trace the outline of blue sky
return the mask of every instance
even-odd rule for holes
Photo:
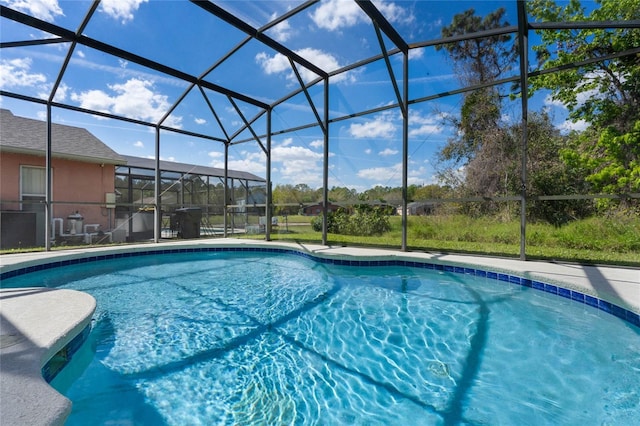
[[[246,38],[245,34],[186,1],[103,0],[83,34],[195,76],[200,76]],[[78,44],[53,100],[97,111],[121,115],[146,122],[159,122],[189,87],[188,83]],[[352,1],[325,0],[266,31],[267,35],[327,72],[382,53],[375,33],[365,13]],[[369,115],[337,121],[330,125],[329,186],[345,186],[362,191],[377,185],[401,186],[402,123],[399,110],[392,109]],[[284,97],[300,86],[285,56],[252,39],[206,76],[206,80],[268,104]],[[383,1],[374,2],[408,43],[438,39],[442,26],[450,23],[454,15],[472,7],[481,15],[502,7],[507,8],[507,21],[517,23],[516,1]],[[409,184],[435,183],[435,154],[451,134],[442,117],[457,114],[463,97],[452,96],[411,106],[409,133]],[[47,99],[71,44],[58,44],[5,48],[0,55],[0,85],[3,90]],[[318,127],[274,135],[272,139],[272,179],[275,184],[306,184],[314,188],[322,186],[322,131]],[[331,78],[329,116],[333,119],[397,102],[384,61],[378,61]],[[205,88],[205,96],[194,87],[162,124],[220,138],[240,130],[243,121],[227,97]],[[120,154],[154,157],[155,131],[145,126],[54,108],[53,122],[87,128]],[[461,87],[445,54],[430,47],[410,52],[410,99],[419,98]],[[168,132],[161,132],[161,159],[218,167],[224,167],[224,148],[221,143]],[[90,1],[24,0],[0,0],[2,4],[76,32],[90,7]],[[258,29],[302,3],[290,1],[224,1],[215,3],[253,27]],[[274,108],[272,130],[276,132],[313,123],[317,120],[303,93]],[[258,143],[250,141],[233,145],[229,151],[229,167],[265,177],[265,157]],[[51,34],[43,34],[2,17],[2,42],[50,38]],[[45,107],[3,96],[0,105],[17,115],[45,119]],[[532,98],[532,108],[550,107],[560,128],[569,129],[576,125],[565,121],[566,110],[541,93]],[[323,84],[317,84],[308,91],[322,117]],[[260,109],[243,101],[235,101],[246,119],[252,119]],[[504,121],[519,120],[519,102],[506,105]],[[402,85],[402,63],[399,54],[390,58],[398,83]],[[254,129],[259,136],[267,132],[265,116],[254,122]],[[310,81],[317,77],[313,72],[298,66],[302,80]],[[234,140],[252,139],[247,130]],[[212,105],[223,127],[210,111],[207,101]],[[394,45],[385,37],[388,50]]]

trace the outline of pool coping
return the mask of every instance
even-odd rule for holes
[[[73,290],[30,287],[31,288],[6,289],[0,290],[0,325],[1,329],[0,350],[0,424],[62,425],[71,411],[71,402],[55,390],[45,381],[42,371],[43,366],[89,325],[96,306],[95,299],[88,294]]]
[[[456,273],[471,274],[547,292],[595,307],[627,321],[636,326],[640,326],[640,269],[582,265],[448,254],[416,252],[402,252],[390,250],[352,247],[334,247],[299,243],[234,239],[202,240],[144,244],[76,250],[0,255],[0,276],[5,277],[75,263],[140,255],[150,252],[164,253],[210,251],[220,250],[289,252],[329,263],[360,266],[379,266],[399,264]],[[0,347],[0,405],[0,423],[41,425],[63,424],[71,410],[71,402],[48,385],[42,375],[42,369],[50,358],[67,345],[87,327],[95,309],[95,300],[87,294],[63,289],[34,288],[0,289],[0,314],[4,342]]]

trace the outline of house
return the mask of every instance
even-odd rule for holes
[[[108,238],[113,241],[148,239],[153,237],[153,208],[148,206],[154,204],[155,160],[118,154],[85,129],[76,127],[52,123],[52,239],[72,239],[74,243],[91,242],[91,234],[109,233]],[[0,109],[0,248],[43,246],[45,242],[45,212],[46,182],[45,155],[47,135],[47,122],[16,116],[8,109]],[[226,203],[224,197],[224,169],[174,162],[160,161],[162,180],[161,207],[166,213],[185,206],[205,206],[207,214],[223,215],[225,205],[234,204],[249,206],[265,203],[266,180],[248,172],[227,170],[229,188]]]
[[[435,207],[435,203],[427,202],[412,202],[407,204],[407,215],[429,215],[433,213]]]
[[[54,221],[56,234],[85,232],[80,223],[95,225],[93,231],[97,228],[110,229],[110,212],[104,203],[115,190],[115,166],[127,163],[123,158],[84,128],[51,123],[52,155],[52,217],[61,219]],[[47,136],[47,122],[16,116],[8,109],[0,109],[0,202],[2,233],[1,248],[44,245],[45,213],[45,156]],[[73,217],[82,217],[82,221],[69,218]]]
[[[323,213],[323,205],[320,201],[319,203],[308,205],[303,206],[301,209],[301,214],[308,216],[315,216]],[[331,203],[328,203],[327,208],[327,212],[334,212],[343,207],[339,205]]]

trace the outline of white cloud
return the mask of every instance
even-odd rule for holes
[[[79,57],[84,59],[86,56],[84,52],[85,51],[79,50],[74,51],[76,52]]]
[[[584,86],[592,83],[594,80],[609,81],[609,78],[604,71],[592,71],[584,74],[581,81],[575,86],[576,98],[575,96],[576,104],[576,108],[583,106],[586,102],[592,99],[604,99],[607,95],[601,92],[598,88],[594,88],[585,90]],[[565,103],[558,99],[554,99],[552,94],[548,94],[544,100],[544,106],[552,106],[564,109],[568,109]],[[626,80],[625,75],[617,74],[617,78],[623,82]]]
[[[202,118],[195,118],[194,120],[196,124],[201,125],[203,125],[207,123],[207,120]]]
[[[81,107],[108,113],[111,109],[113,107],[114,101],[109,95],[100,90],[90,90],[78,94],[74,93],[70,96],[73,101],[79,102]]]
[[[324,52],[320,50],[312,48],[303,48],[305,49],[296,50],[295,52],[302,57],[306,59],[316,65],[320,68],[328,72],[333,71],[342,67],[342,66],[334,56],[329,53]],[[340,76],[333,77],[333,81],[339,81]]]
[[[394,176],[399,176],[402,171],[402,162],[394,165],[386,167],[377,167],[364,169],[357,171],[357,176],[361,178],[366,179],[377,182],[385,182]]]
[[[56,94],[53,98],[54,101],[58,102],[62,102],[67,100],[67,93],[69,93],[69,86],[68,86],[64,83],[60,83],[56,92]]]
[[[363,152],[368,155],[371,154],[372,150],[371,149],[367,149]]]
[[[422,166],[418,168],[410,168],[408,171],[407,182],[408,180],[408,185],[422,185],[428,183],[433,183],[434,179],[433,175],[428,175],[427,169]]]
[[[65,16],[59,5],[57,0],[9,0],[5,3],[11,8],[24,12],[37,18],[49,22],[53,22],[56,16]]]
[[[443,129],[441,123],[443,116],[442,114],[438,115],[423,116],[419,111],[410,110],[409,127],[410,125],[409,134],[410,137],[419,137],[442,133]]]
[[[553,106],[561,108],[566,109],[566,105],[561,101],[553,98],[551,94],[549,94],[545,97],[544,101],[544,105],[549,106]]]
[[[58,102],[62,102],[66,101],[69,88],[65,83],[61,83],[58,88],[54,97],[54,101]],[[53,87],[53,83],[48,83],[41,87],[43,90],[38,93],[38,97],[42,99],[48,99],[51,93]]]
[[[209,152],[208,155],[209,156],[215,159],[221,158],[225,156],[224,155],[222,152],[211,151],[213,152]]]
[[[392,138],[396,130],[396,125],[391,120],[391,114],[382,114],[372,120],[362,123],[352,123],[349,127],[348,131],[354,138]]]
[[[262,151],[253,152],[243,151],[240,154],[242,158],[238,159],[230,158],[228,162],[228,168],[234,170],[243,171],[260,175],[264,175],[266,170],[266,157]],[[218,168],[224,168],[224,161],[216,160],[222,156],[217,153],[211,151],[208,155],[214,158],[214,160],[211,165]]]
[[[0,86],[4,89],[23,87],[29,87],[40,86],[47,81],[46,75],[39,73],[32,73],[31,68],[32,60],[29,58],[17,58],[9,60],[4,59],[0,60]]]
[[[293,142],[293,139],[291,138],[287,138],[279,145],[282,147],[290,146]]]
[[[143,80],[147,80],[168,85],[172,85],[177,87],[186,88],[188,83],[172,77],[168,77],[155,73],[155,74],[135,69],[131,69],[127,64],[122,61],[118,60],[118,66],[107,65],[86,60],[79,57],[74,57],[71,61],[74,65],[94,71],[106,72],[115,75],[120,78],[135,78]],[[61,60],[60,58],[52,60],[58,61]]]
[[[293,34],[293,32],[288,20],[286,20],[281,22],[267,31],[267,33],[276,40],[280,42],[285,42],[290,39]],[[277,18],[277,14],[273,13],[270,19],[271,21]]]
[[[408,54],[409,56],[409,60],[413,60],[420,59],[424,57],[424,50],[426,49],[418,48],[413,48],[415,49],[410,49]]]
[[[568,120],[556,126],[562,133],[567,133],[572,131],[576,131],[580,132],[585,130],[589,127],[589,123],[584,120],[578,120],[575,122]]]
[[[309,145],[313,148],[317,148],[315,149],[322,148],[324,145],[324,141],[320,139],[319,139],[312,141]]]
[[[580,92],[576,96],[576,100],[578,108],[583,105],[588,101],[592,99],[602,99],[606,98],[606,94],[602,93],[596,88]],[[579,85],[576,89],[577,90],[579,89]]]
[[[261,65],[263,70],[267,74],[275,74],[290,70],[290,65],[288,59],[284,55],[280,54],[276,54],[271,58],[266,52],[262,52],[257,54],[255,58],[257,63]]]
[[[378,183],[382,182],[385,183],[401,177],[402,171],[402,163],[398,163],[393,165],[385,167],[377,167],[359,170],[357,176],[364,179]],[[408,172],[408,185],[412,184],[421,185],[426,182],[431,182],[434,178],[428,175],[427,169],[423,166],[416,168],[410,168]]]
[[[301,146],[277,146],[272,151],[272,162],[276,164],[281,175],[283,181],[294,183],[299,183],[303,182],[312,185],[320,184],[322,180],[322,165],[323,155]]]
[[[355,1],[329,0],[320,4],[310,16],[313,21],[318,27],[332,31],[347,27],[351,27],[361,22],[365,22],[369,19]]]
[[[122,84],[115,84],[107,86],[113,94],[107,93],[101,90],[90,90],[80,93],[72,93],[71,99],[79,103],[81,107],[98,111],[116,114],[130,118],[154,122],[158,122],[170,108],[166,95],[154,93],[153,83],[147,80],[141,80],[134,78]],[[171,116],[163,123],[169,126],[181,128],[182,117]]]
[[[310,16],[314,23],[320,28],[333,31],[355,26],[360,23],[369,23],[370,19],[355,2],[340,0],[328,0],[319,5]],[[413,22],[415,18],[408,10],[400,6],[396,3],[379,0],[372,2],[388,20],[393,23],[401,23],[405,24]]]
[[[373,2],[374,4],[386,18],[386,19],[392,23],[403,24],[409,24],[415,20],[415,16],[406,9],[393,2],[388,2],[380,0],[374,0]]]
[[[152,73],[130,68],[130,67],[123,68],[119,60],[117,66],[94,62],[86,59],[84,54],[73,55],[70,63],[78,67],[94,72],[110,73],[120,78],[135,78],[143,80],[150,80],[157,84],[163,84],[183,88],[188,87],[188,83],[173,77],[167,77],[157,73]],[[37,65],[42,66],[44,62],[55,63],[57,67],[64,59],[64,55],[57,54],[53,54],[53,49],[30,51],[30,57],[24,58],[5,59],[4,55],[0,55],[0,65],[13,68],[9,77],[16,79],[19,73],[26,73],[30,75],[39,75],[29,72],[32,62],[37,59]],[[8,77],[3,75],[0,82]],[[43,81],[46,78],[42,75]]]
[[[144,144],[143,142],[138,140],[139,141],[134,142],[133,146],[136,148],[144,148]]]
[[[275,53],[273,57],[264,52],[256,54],[255,60],[262,68],[266,74],[275,74],[286,73],[286,79],[293,81],[298,81],[291,67],[287,57],[279,53]],[[342,67],[334,56],[317,49],[311,48],[304,48],[294,52],[325,71],[330,72]],[[317,74],[301,66],[296,66],[302,78],[305,83],[309,82],[318,78]],[[352,73],[345,72],[331,78],[331,82],[339,82],[347,80],[353,81]]]
[[[258,175],[264,175],[265,171],[265,164],[261,162],[256,161],[250,158],[238,160],[229,160],[228,165],[229,169],[242,171],[252,173]],[[224,166],[223,164],[216,167],[223,168]]]
[[[399,151],[388,148],[387,148],[377,154],[381,155],[379,156],[390,156],[398,154]]]
[[[134,16],[133,13],[138,10],[139,6],[143,3],[147,2],[149,0],[103,0],[100,5],[100,11],[115,19],[120,20],[124,24],[129,21],[133,20]]]

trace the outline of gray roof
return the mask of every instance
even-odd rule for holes
[[[52,157],[72,159],[87,162],[114,164],[125,164],[124,159],[87,130],[82,128],[52,123],[51,129],[52,133]],[[44,156],[46,148],[46,122],[17,116],[7,109],[0,109],[0,150],[5,151]]]
[[[201,166],[183,163],[160,160],[160,170],[196,175],[224,177],[224,169],[211,167]],[[122,155],[126,162],[126,166],[131,167],[144,169],[155,170],[155,160],[147,158],[124,155]],[[232,170],[228,170],[228,178],[265,182],[265,179],[247,172]]]
[[[72,159],[80,161],[120,165],[155,170],[155,160],[151,159],[118,154],[87,130],[82,128],[52,123],[52,153],[53,157]],[[4,151],[44,156],[46,145],[46,122],[17,116],[7,109],[0,109],[0,150]],[[174,172],[223,177],[225,169],[165,161],[160,161],[161,170]],[[228,178],[265,182],[265,179],[247,172],[228,170]]]

